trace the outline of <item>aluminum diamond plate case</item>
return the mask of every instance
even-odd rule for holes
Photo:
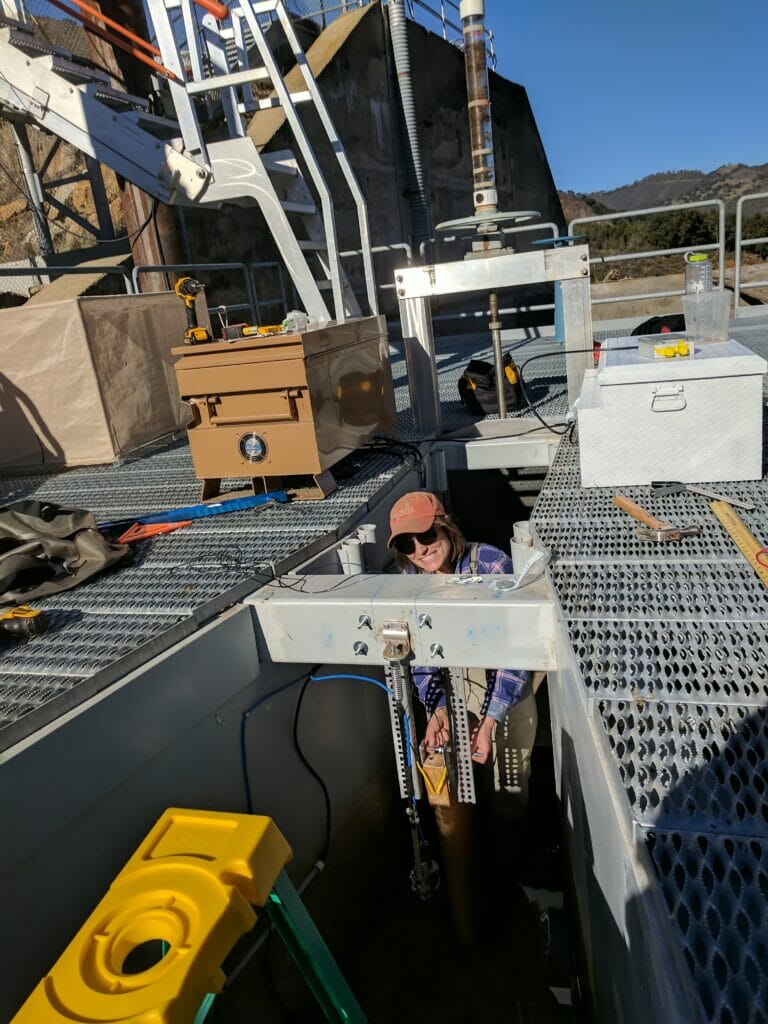
[[[607,340],[602,349],[599,369],[588,371],[576,406],[580,435],[582,484],[586,487],[645,485],[653,480],[708,481],[759,480],[762,464],[762,378],[768,368],[766,361],[735,340],[697,350],[695,359],[677,360],[644,359],[637,352],[636,339],[626,337]]]

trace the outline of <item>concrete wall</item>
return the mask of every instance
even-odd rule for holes
[[[368,203],[373,245],[410,241],[411,231],[406,164],[401,143],[399,102],[389,43],[386,16],[379,4],[372,4],[363,14],[353,32],[329,60],[318,81]],[[408,26],[417,109],[432,224],[472,214],[472,184],[463,54],[457,48],[410,20]],[[563,221],[556,190],[524,88],[491,73],[491,92],[501,209],[539,209],[544,221]],[[259,211],[232,207],[219,211],[194,210],[186,213],[193,260],[250,261],[274,258],[274,249]],[[312,113],[304,106],[301,113],[334,195],[341,249],[358,248],[353,204],[327,142]],[[235,277],[231,288],[224,290],[225,277],[208,279],[210,301],[234,301]],[[295,147],[290,131],[283,125],[266,148],[276,150]],[[376,263],[379,279],[390,282],[398,257],[378,257]],[[359,285],[358,262],[347,263],[356,289]]]

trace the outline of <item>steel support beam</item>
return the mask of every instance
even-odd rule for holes
[[[529,670],[555,669],[555,609],[545,581],[541,580],[518,590],[494,589],[514,578],[500,575],[468,577],[376,574],[347,577],[342,584],[326,575],[301,577],[301,590],[269,584],[245,601],[253,608],[260,659],[277,662],[316,661],[365,666],[385,664],[382,639],[384,626],[394,621],[407,623],[415,665],[493,668],[506,665]]]

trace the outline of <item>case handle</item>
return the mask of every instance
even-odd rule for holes
[[[214,410],[216,405],[220,399],[209,397],[207,401],[209,413],[209,421],[212,426],[229,425],[242,425],[293,421],[299,419],[297,404],[296,400],[301,396],[301,390],[297,388],[290,388],[282,396],[288,404],[284,411],[269,413],[252,413],[240,416],[218,416]]]
[[[680,384],[672,387],[664,388],[658,387],[653,389],[651,408],[652,412],[662,412],[683,411],[687,406],[687,401],[684,392],[684,385]]]

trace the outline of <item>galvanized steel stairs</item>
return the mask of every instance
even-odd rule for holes
[[[162,63],[157,64],[175,110],[175,120],[155,115],[148,101],[113,88],[109,76],[42,38],[17,4],[18,19],[0,14],[0,108],[5,116],[25,120],[64,139],[164,203],[216,207],[224,203],[259,205],[307,313],[321,321],[359,315],[361,310],[340,265],[333,203],[331,193],[296,108],[309,102],[320,117],[356,206],[370,312],[377,311],[365,202],[282,0],[243,0],[230,6],[226,24],[206,13],[199,32],[190,0],[148,0],[147,5]],[[246,132],[245,120],[254,110],[282,106],[313,188],[305,178],[293,150],[260,154]],[[301,70],[305,89],[289,93],[266,36],[271,25],[280,26]],[[208,141],[202,128],[212,110],[223,111],[227,137]],[[259,98],[252,94],[255,82],[270,82],[271,95]],[[258,52],[260,65],[249,67],[249,52]],[[182,45],[189,55],[187,69],[182,54]]]

